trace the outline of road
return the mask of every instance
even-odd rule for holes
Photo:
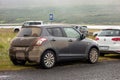
[[[34,68],[30,69],[15,71],[1,71],[0,74],[0,80],[120,80],[120,60],[112,60],[114,61],[109,61],[99,62],[96,64],[89,64],[84,62],[66,63],[61,63],[54,67],[55,68],[49,69],[43,69],[37,67],[39,66],[34,66],[32,67]]]

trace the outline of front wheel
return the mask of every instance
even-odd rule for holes
[[[45,51],[42,56],[41,58],[41,62],[39,63],[41,63],[41,67],[47,69],[52,68],[55,64],[56,60],[55,53],[53,51],[47,50],[49,51]]]
[[[92,50],[91,48],[88,54],[88,62],[93,64],[97,62],[99,57],[99,52],[96,48],[92,48]]]

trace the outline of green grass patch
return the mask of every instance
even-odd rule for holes
[[[9,58],[8,51],[9,53],[8,49],[9,50],[11,40],[16,36],[16,33],[13,32],[13,29],[0,29],[0,71],[3,70],[19,70],[23,69],[30,68],[30,66],[25,67],[27,66],[17,66],[13,65]]]

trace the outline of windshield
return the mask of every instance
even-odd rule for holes
[[[101,33],[97,35],[99,36],[120,36],[120,30],[103,30],[100,32]]]
[[[27,28],[22,28],[20,32],[18,33],[17,37],[36,37],[40,36],[41,32],[41,28],[32,28],[34,27],[30,28],[31,27]]]

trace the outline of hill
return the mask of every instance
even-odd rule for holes
[[[10,9],[8,8],[0,9],[0,22],[1,24],[8,23],[19,23],[29,20],[42,20],[46,22],[49,22],[49,14],[52,13],[54,14],[54,22],[60,23],[64,23],[79,24],[91,24],[108,25],[120,25],[120,6],[118,5],[84,5],[80,6],[64,7],[43,7],[27,8],[14,8]]]

